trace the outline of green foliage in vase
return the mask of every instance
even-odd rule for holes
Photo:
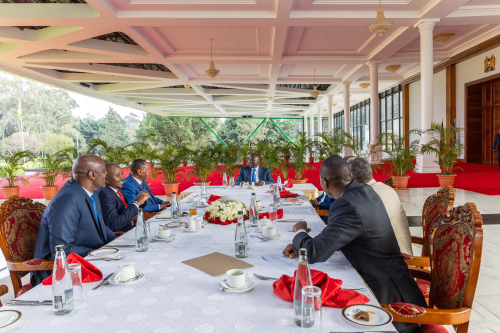
[[[430,129],[426,131],[432,135],[433,139],[421,147],[421,154],[435,154],[437,158],[436,162],[439,164],[443,175],[450,175],[454,174],[454,171],[463,168],[456,167],[455,164],[458,160],[458,156],[464,151],[465,147],[460,141],[460,136],[464,129],[455,127],[451,125],[447,127],[437,123],[432,123]]]
[[[406,176],[409,171],[414,171],[416,164],[414,159],[419,152],[419,145],[418,147],[419,140],[415,140],[409,143],[408,147],[405,147],[405,141],[410,138],[410,135],[415,134],[421,135],[421,130],[414,129],[416,130],[411,130],[401,136],[393,132],[384,132],[380,134],[378,144],[376,145],[384,145],[382,151],[387,157],[382,160],[382,163],[389,164],[390,168],[390,174],[395,173],[395,176]]]
[[[58,178],[65,179],[72,177],[72,168],[73,160],[72,156],[73,152],[73,147],[58,151],[51,155],[47,156],[41,160],[43,170],[37,173],[39,179],[44,179],[47,186],[55,186],[55,183]]]
[[[164,149],[155,155],[158,162],[156,162],[152,172],[152,178],[155,179],[159,176],[161,176],[163,182],[169,184],[173,184],[177,182],[176,179],[178,176],[182,181],[184,178],[183,173],[187,172],[180,167],[182,159],[177,150],[172,146],[168,146]]]
[[[19,151],[14,153],[11,155],[0,155],[0,159],[5,163],[0,165],[0,177],[9,184],[5,187],[15,187],[18,182],[23,183],[21,184],[25,185],[29,184],[29,179],[17,175],[19,169],[23,165],[24,161],[33,161],[36,156],[32,152],[28,151]]]

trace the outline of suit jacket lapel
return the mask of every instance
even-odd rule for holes
[[[146,182],[144,180],[143,185],[144,183],[144,188],[147,190],[150,195],[150,200],[155,204],[157,204],[156,198],[153,194],[150,188]]]
[[[131,177],[131,182],[133,182],[134,186],[140,190],[140,191],[147,190],[150,195],[150,199],[149,199],[152,203],[157,204],[157,203],[156,199],[151,190],[145,181],[143,181],[144,187],[145,188],[141,187],[137,181],[132,175],[133,174],[129,174],[130,179]]]
[[[85,193],[86,201],[93,219],[94,223],[95,226],[101,238],[104,239],[103,234],[103,233],[100,227],[99,228],[100,222],[98,225],[98,222],[95,217],[95,214],[93,208],[92,202],[90,197]],[[96,202],[96,208],[97,206],[97,200]],[[94,195],[94,199],[95,201],[95,197]],[[101,222],[103,223],[102,219]]]

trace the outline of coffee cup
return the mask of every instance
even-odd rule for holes
[[[200,230],[202,227],[202,219],[197,216],[193,216],[194,220],[194,222],[196,230]]]
[[[136,276],[135,267],[129,264],[121,264],[116,270],[113,277],[113,280],[118,283],[118,282],[122,282],[127,281],[134,278]]]
[[[171,233],[170,229],[168,228],[162,228],[155,232],[157,237],[162,238],[166,238],[170,237]]]
[[[267,226],[263,228],[262,232],[263,236],[268,237],[270,238],[275,236],[276,234],[276,227],[271,226]]]
[[[231,269],[226,272],[227,277],[226,280],[227,284],[232,288],[240,288],[244,286],[250,279],[250,275],[246,274],[244,270],[238,269]]]
[[[261,233],[262,232],[264,227],[272,226],[272,222],[271,220],[266,218],[267,219],[260,219],[258,222],[258,229]]]
[[[193,216],[191,216],[188,221],[187,226],[188,230],[193,231],[197,230],[196,223],[197,219]]]

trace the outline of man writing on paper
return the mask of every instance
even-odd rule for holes
[[[413,277],[410,273],[401,253],[388,215],[382,201],[372,187],[352,180],[352,176],[347,162],[337,154],[326,159],[323,163],[320,170],[320,180],[323,190],[330,196],[336,199],[329,212],[328,223],[321,233],[313,238],[307,234],[307,222],[299,222],[292,229],[295,233],[293,243],[286,247],[283,253],[291,258],[298,256],[297,250],[301,248],[307,248],[310,263],[323,262],[330,258],[334,252],[340,250],[368,285],[380,303],[387,304],[398,302],[404,302],[414,304],[425,308],[427,305],[424,297]],[[409,333],[414,332],[419,326],[415,324],[394,322],[396,329],[400,332]]]
[[[250,156],[249,166],[241,168],[237,179],[234,185],[240,185],[242,181],[250,183],[254,182],[256,186],[261,186],[265,184],[270,184],[274,183],[269,169],[264,167],[260,166],[261,161],[261,157],[259,153],[255,153]]]

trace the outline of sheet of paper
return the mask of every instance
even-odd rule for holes
[[[165,210],[157,215],[156,218],[163,219],[170,219],[171,217],[171,213],[170,208],[169,210]]]
[[[215,237],[215,234],[207,234],[205,235],[185,235],[179,242],[175,247],[176,248],[209,248],[211,245]]]
[[[188,265],[214,276],[218,276],[224,274],[231,269],[244,269],[254,266],[241,260],[216,252],[210,254],[189,260],[183,261],[184,264]]]
[[[287,272],[292,277],[294,273],[298,266],[298,258],[292,259],[287,257],[282,254],[272,254],[263,256],[261,258],[270,263],[276,267],[281,269]],[[318,263],[310,265],[310,269],[316,269],[327,264],[327,261],[322,263]]]
[[[284,214],[297,215],[307,215],[316,214],[316,213],[312,208],[298,209],[283,208],[283,210]]]
[[[316,224],[312,225],[308,225],[308,229],[309,227],[311,230],[311,232],[319,232],[323,231],[323,230],[325,226],[320,225]],[[288,232],[293,232],[292,227],[293,229],[293,225],[290,225]]]

